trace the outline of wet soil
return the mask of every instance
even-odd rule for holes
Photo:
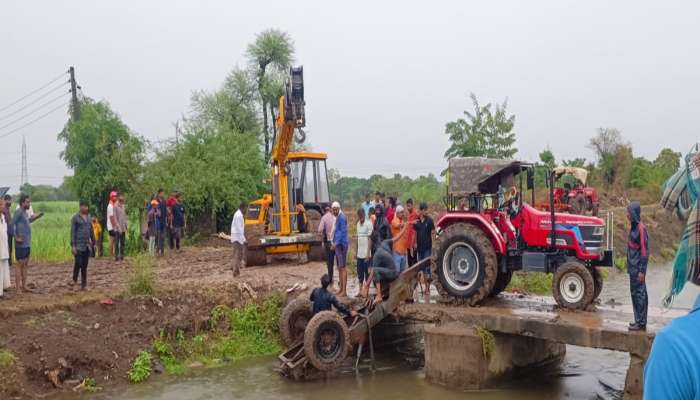
[[[218,304],[236,306],[255,298],[261,298],[275,290],[284,290],[298,283],[309,286],[316,283],[326,265],[319,263],[300,264],[292,260],[262,267],[244,268],[239,277],[234,278],[230,269],[230,248],[185,248],[181,253],[171,253],[156,261],[154,268],[157,291],[155,296],[125,296],[130,266],[129,261],[119,262],[92,259],[88,271],[89,292],[79,292],[68,285],[72,272],[72,264],[31,264],[28,281],[35,286],[34,293],[11,293],[11,299],[0,301],[0,350],[11,352],[16,359],[12,365],[0,366],[0,398],[30,398],[73,388],[85,377],[93,377],[101,387],[126,382],[131,362],[141,350],[148,349],[154,336],[162,329],[173,331],[181,329],[190,334],[205,329],[211,309]],[[101,304],[104,299],[112,299],[113,305]]]

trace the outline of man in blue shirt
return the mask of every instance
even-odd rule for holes
[[[698,337],[700,330],[700,296],[688,315],[674,320],[668,325],[656,334],[650,354],[645,366],[644,375],[644,398],[651,400],[683,400],[700,399],[700,341]]]
[[[339,281],[340,289],[337,296],[341,297],[346,296],[347,278],[346,262],[348,247],[348,228],[347,219],[341,209],[340,205],[337,201],[332,204],[331,210],[336,219],[333,234],[332,247],[335,253],[336,259],[336,263],[339,273]]]

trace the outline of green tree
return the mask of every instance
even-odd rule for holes
[[[445,153],[445,158],[477,156],[502,159],[512,158],[518,151],[514,146],[515,136],[513,130],[516,116],[507,114],[507,100],[493,107],[491,103],[481,106],[473,92],[470,96],[474,108],[474,112],[464,111],[465,118],[460,118],[446,124],[445,132],[449,137],[451,145]]]
[[[254,42],[247,47],[247,57],[256,77],[259,99],[262,109],[264,142],[265,146],[265,158],[269,157],[271,136],[268,119],[268,110],[270,110],[271,121],[274,130],[274,109],[281,94],[284,81],[281,77],[290,67],[294,58],[294,46],[291,37],[285,32],[275,29],[268,29],[258,34]]]
[[[566,160],[562,160],[562,165],[566,166],[582,168],[586,168],[586,159],[584,158],[579,157],[574,159]]]
[[[543,165],[544,166],[549,169],[552,169],[556,167],[556,162],[555,157],[552,151],[548,148],[547,148],[539,154],[539,156],[540,160]]]
[[[84,98],[80,100],[80,119],[70,119],[57,137],[66,144],[61,156],[68,166],[73,169],[74,175],[69,181],[74,193],[81,199],[89,201],[104,226],[106,222],[106,211],[109,193],[114,190],[128,194],[132,193],[138,181],[145,156],[145,146],[143,138],[132,131],[111,108],[107,102]]]
[[[632,165],[633,159],[631,146],[623,139],[620,130],[613,128],[599,128],[596,135],[589,141],[589,148],[595,151],[598,158],[598,169],[604,183],[608,185],[619,184],[624,184],[627,180],[630,169]]]

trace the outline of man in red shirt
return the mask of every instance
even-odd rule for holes
[[[414,203],[412,198],[409,198],[406,202],[406,210],[407,214],[408,226],[406,234],[406,239],[408,248],[407,251],[407,261],[409,267],[413,265],[417,262],[417,256],[416,237],[414,227],[414,222],[419,219],[418,213],[414,210]]]

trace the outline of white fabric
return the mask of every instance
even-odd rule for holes
[[[341,207],[340,208],[340,203],[336,201],[335,200],[332,204],[332,208],[336,209],[340,209]]]
[[[4,290],[11,287],[10,277],[9,260],[0,260],[0,297],[3,296]]]
[[[365,218],[364,223],[357,221],[357,235],[358,241],[357,254],[357,258],[362,259],[369,257],[369,239],[372,233],[373,229],[372,223],[369,218]]]
[[[111,219],[114,215],[114,206],[112,202],[110,202],[107,208],[107,231],[113,231],[114,229]]]
[[[7,221],[5,221],[4,214],[0,213],[0,260],[8,260],[9,258],[8,236],[7,235]]]
[[[244,218],[243,214],[240,209],[235,212],[232,222],[231,229],[231,243],[237,242],[245,245],[246,241],[244,233],[245,225]]]

